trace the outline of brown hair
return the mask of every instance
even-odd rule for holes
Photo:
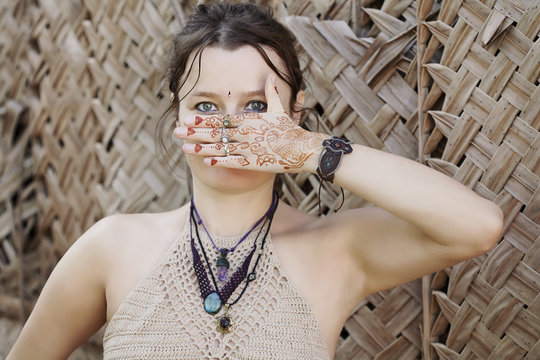
[[[177,98],[179,91],[184,85],[196,59],[200,68],[202,50],[208,46],[215,46],[231,51],[247,45],[256,49],[271,69],[291,87],[289,106],[291,112],[298,112],[294,107],[297,92],[304,86],[303,77],[295,48],[295,37],[286,27],[275,19],[270,8],[263,8],[251,3],[233,3],[221,2],[210,5],[198,5],[186,25],[175,37],[168,64],[167,72],[165,76],[170,90],[174,96],[170,105],[158,121],[154,135],[157,152],[161,156],[159,160],[174,169],[174,154],[170,154],[165,140],[170,139],[173,124],[169,122],[169,126],[166,130],[167,121],[172,114],[177,115],[180,102],[193,90],[193,86],[182,99]],[[271,61],[262,46],[273,50],[280,56],[286,68],[286,73],[281,73]],[[195,55],[188,67],[188,59],[193,52]]]

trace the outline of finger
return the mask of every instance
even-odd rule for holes
[[[218,142],[222,141],[222,128],[209,128],[183,127],[179,127],[174,129],[174,135],[178,138],[186,140],[202,142]],[[225,129],[229,141],[232,141],[234,136],[238,133],[238,128]]]
[[[240,169],[244,168],[250,164],[249,160],[243,156],[226,156],[224,157],[206,157],[203,161],[206,165],[215,167],[234,168]]]
[[[222,143],[205,144],[193,143],[185,143],[182,147],[183,153],[205,156],[226,156],[226,150],[227,145]],[[249,143],[228,143],[229,155],[243,155],[245,149],[249,147]]]
[[[265,95],[267,103],[267,112],[281,113],[285,112],[283,107],[277,86],[276,76],[273,72],[267,76],[265,84]]]
[[[187,127],[207,127],[214,128],[222,126],[222,116],[219,114],[215,114],[213,115],[203,115],[187,116],[183,118],[183,125]]]
[[[212,115],[198,115],[186,116],[183,120],[184,126],[193,127],[207,127],[211,128],[226,127],[234,127],[238,126],[242,123],[243,119],[239,116],[227,114],[226,115],[218,114]]]

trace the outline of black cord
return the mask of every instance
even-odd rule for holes
[[[260,258],[262,254],[262,250],[264,249],[264,245],[266,241],[267,236],[271,227],[272,222],[275,211],[274,209],[274,211],[270,217],[270,219],[268,227],[264,236],[263,239],[261,246],[261,253],[259,253],[251,272],[252,273],[254,273]],[[231,306],[238,302],[246,290],[248,286],[251,281],[247,280],[244,287],[237,299],[233,302],[228,305]],[[277,208],[277,203],[276,205],[276,210]],[[251,273],[248,273],[248,277],[249,275]]]
[[[207,255],[200,239],[197,223],[194,218],[193,209],[192,207],[191,210],[191,218],[195,224],[195,229],[197,238],[201,247],[206,263],[210,270],[210,274],[215,287],[216,293],[218,290],[218,289],[216,281],[213,273],[210,268],[210,266]]]
[[[219,289],[209,261],[205,250],[202,243],[198,229],[197,223],[194,216],[193,208],[191,206],[190,210],[191,218],[195,224],[195,229],[197,238],[207,265],[209,269],[211,277],[215,287],[215,291],[219,293]],[[264,236],[261,246],[261,253],[259,253],[254,265],[252,269],[252,273],[254,272],[257,265],[261,257],[265,242],[270,230],[274,215],[279,203],[279,198],[276,202],[275,208],[270,216],[269,224]],[[251,281],[246,281],[244,288],[238,297],[234,302],[229,304],[230,307],[235,304],[239,300],[246,290],[248,286]],[[267,218],[259,230],[256,237],[252,251],[254,251],[256,247],[256,241],[265,225],[268,218]]]

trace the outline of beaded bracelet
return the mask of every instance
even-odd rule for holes
[[[353,149],[349,140],[334,136],[330,139],[323,140],[323,145],[324,149],[321,153],[319,160],[319,165],[317,169],[317,173],[321,179],[318,196],[319,202],[319,217],[321,213],[320,194],[323,180],[333,183],[335,173],[341,163],[342,158],[344,154],[352,153]],[[341,205],[333,211],[336,212],[343,206],[344,200],[344,195],[343,188],[340,187],[342,196],[342,200]]]

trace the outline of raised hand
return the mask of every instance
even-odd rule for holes
[[[203,156],[205,165],[273,172],[292,172],[309,171],[317,166],[318,157],[322,149],[322,141],[329,136],[323,134],[311,132],[300,127],[286,114],[282,105],[275,82],[275,75],[271,74],[266,78],[265,89],[265,94],[267,101],[267,112],[261,113],[249,113],[233,115],[200,115],[187,117],[183,119],[185,127],[178,128],[174,131],[176,136],[193,143],[185,143],[182,150],[188,154]]]

